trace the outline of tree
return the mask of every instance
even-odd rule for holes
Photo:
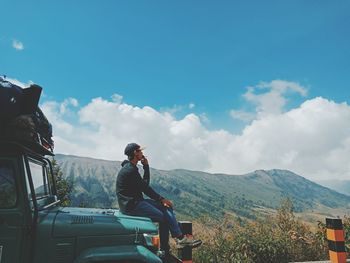
[[[282,232],[286,233],[294,229],[296,222],[295,216],[293,212],[294,209],[293,204],[290,198],[286,198],[282,200],[281,199],[281,204],[277,211],[276,220],[277,218],[277,225],[280,229]]]
[[[61,205],[64,206],[69,206],[71,202],[70,197],[70,195],[72,191],[73,184],[69,181],[63,177],[63,174],[60,166],[54,158],[52,161],[53,175],[55,179],[56,182],[57,194],[58,199],[61,200]]]

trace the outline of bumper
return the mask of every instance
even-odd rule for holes
[[[149,250],[143,246],[135,245],[131,245],[129,246],[118,246],[100,247],[88,249],[82,252],[74,262],[75,263],[85,263],[97,261],[103,261],[124,260],[138,260],[142,262],[157,263],[162,263],[162,260]]]

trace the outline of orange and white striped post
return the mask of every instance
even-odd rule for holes
[[[178,249],[178,257],[181,261],[182,259],[182,263],[192,263],[192,248],[190,247],[186,247]],[[186,221],[179,221],[180,226],[183,234],[188,236],[192,236],[192,222]]]
[[[333,263],[346,263],[346,257],[344,233],[343,227],[341,219],[331,218],[326,218],[327,237],[329,250],[330,261]]]

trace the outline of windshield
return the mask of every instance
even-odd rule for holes
[[[46,173],[45,172],[46,169],[40,164],[29,161],[29,164],[33,182],[35,193],[37,198],[41,198],[49,195],[50,194],[50,190],[48,182]]]
[[[47,196],[48,197],[52,196],[52,180],[49,180],[48,177],[47,167],[45,163],[31,158],[28,158],[28,162],[31,176],[33,184],[35,198],[38,203],[39,206],[47,205],[48,200]],[[31,205],[33,208],[32,195],[31,189],[30,187],[28,175],[29,173],[27,172],[26,180],[27,184],[27,188],[29,200],[31,201]]]

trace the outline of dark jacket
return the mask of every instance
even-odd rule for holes
[[[159,200],[163,198],[157,193],[149,186],[150,178],[149,165],[143,166],[144,172],[143,179],[141,176],[136,165],[133,164],[129,161],[125,160],[122,164],[122,167],[117,176],[116,189],[120,211],[124,213],[128,213],[134,209],[139,201],[144,199],[142,194],[144,193],[151,198],[155,200]]]

